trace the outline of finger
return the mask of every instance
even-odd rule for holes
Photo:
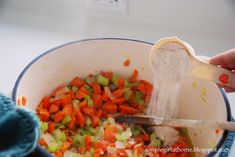
[[[234,69],[235,67],[235,49],[230,49],[232,50],[229,50],[225,52],[220,54],[213,57],[209,60],[209,63],[216,65],[220,65],[225,68],[230,69]]]

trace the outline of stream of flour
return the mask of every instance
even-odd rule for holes
[[[148,109],[147,110],[147,115],[152,116],[156,116],[168,118],[173,118],[177,115],[178,105],[178,97],[180,90],[180,84],[182,80],[186,77],[191,67],[190,57],[187,52],[183,46],[174,42],[170,42],[165,44],[155,51],[157,51],[153,54],[152,63],[152,68],[154,72],[154,88]]]

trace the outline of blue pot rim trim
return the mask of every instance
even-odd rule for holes
[[[22,78],[29,68],[37,61],[44,56],[48,54],[53,52],[55,50],[64,47],[68,45],[84,42],[88,41],[103,40],[121,40],[130,41],[147,44],[149,45],[153,45],[153,43],[139,40],[134,39],[122,38],[89,38],[91,39],[87,39],[79,40],[75,41],[60,45],[61,46],[58,46],[46,51],[31,61],[23,70],[18,77],[16,81],[14,86],[12,95],[12,99],[16,102],[16,95],[18,87],[19,84]],[[229,102],[227,97],[224,91],[220,89],[220,90],[222,94],[226,104],[227,116],[227,120],[230,121],[232,120],[231,115],[231,110]],[[228,131],[224,131],[223,135],[220,140],[216,147],[216,149],[220,149],[223,145],[225,142],[228,135]],[[215,155],[217,153],[215,152],[210,152],[207,156],[207,157],[211,157]]]

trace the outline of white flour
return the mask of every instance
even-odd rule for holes
[[[176,116],[177,110],[177,99],[179,91],[180,81],[184,79],[187,75],[191,67],[191,63],[190,58],[186,51],[184,47],[176,43],[172,42],[166,44],[162,46],[153,54],[152,63],[152,67],[154,71],[154,89],[148,110],[147,109],[147,114],[153,116],[159,116],[168,118]]]

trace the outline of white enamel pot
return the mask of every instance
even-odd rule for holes
[[[57,86],[68,83],[73,77],[78,76],[84,77],[91,73],[102,70],[111,70],[115,73],[127,76],[130,75],[134,68],[139,70],[139,78],[152,82],[153,78],[149,65],[149,57],[148,57],[152,44],[147,42],[126,39],[108,38],[103,38],[101,39],[90,39],[68,43],[49,50],[36,58],[23,70],[16,82],[13,92],[13,98],[15,101],[23,96],[27,97],[27,103],[25,107],[34,110],[42,97],[52,92]],[[225,121],[230,121],[231,116],[229,104],[223,91],[219,89],[215,83],[190,78],[183,81],[179,101],[180,106],[178,114],[179,119],[180,118],[212,120]],[[221,148],[225,141],[228,134],[228,132],[224,131],[217,132],[213,129],[189,129],[189,135],[195,148],[209,148],[214,147]],[[196,154],[197,157],[202,156],[213,156],[216,152],[204,153],[198,151]],[[132,63],[127,67],[123,67],[123,61],[128,58]]]

